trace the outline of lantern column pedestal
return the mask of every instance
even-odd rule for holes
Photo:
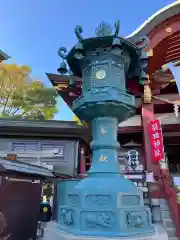
[[[119,148],[119,144],[117,140],[118,119],[114,117],[99,117],[92,120],[92,132],[93,140],[91,144],[92,154],[92,164],[88,174],[87,178],[83,179],[73,188],[65,194],[65,202],[60,206],[59,211],[58,223],[60,229],[65,231],[70,232],[74,235],[79,235],[113,237],[117,236],[118,237],[145,236],[154,232],[151,221],[151,216],[150,209],[144,205],[143,195],[142,191],[135,186],[130,180],[126,179],[121,175],[117,159],[117,148]]]
[[[49,224],[45,230],[45,235],[44,240],[80,240],[84,239],[89,240],[105,240],[110,238],[116,240],[121,239],[126,240],[157,240],[159,239],[168,240],[167,234],[160,224],[152,225],[151,222],[149,208],[144,205],[142,192],[130,181],[122,177],[117,162],[117,150],[118,146],[117,139],[117,132],[118,122],[116,118],[112,117],[102,117],[92,120],[92,131],[93,139],[91,146],[93,153],[92,166],[86,179],[80,180],[74,187],[69,189],[65,194],[65,199],[64,203],[60,204],[59,209],[58,223],[53,222]]]

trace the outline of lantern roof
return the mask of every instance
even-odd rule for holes
[[[83,45],[84,50],[92,54],[99,54],[99,52],[110,55],[108,53],[108,49],[110,49],[112,45],[114,37],[114,35],[108,35],[104,34],[104,36],[102,36],[97,32],[97,37],[89,38],[81,40],[81,42]],[[127,39],[125,39],[121,37],[116,37],[117,40],[118,38],[124,48],[130,53],[131,57],[131,58],[135,59],[134,62],[138,62],[140,53],[140,48],[132,42]],[[76,48],[76,46],[72,48],[72,49],[67,56],[67,62],[75,76],[82,77],[82,73],[78,66],[79,66],[78,62],[81,60],[76,59],[74,55]],[[135,66],[130,65],[130,67],[129,74],[135,71]],[[97,53],[97,49],[99,50]],[[101,30],[100,28],[99,31]]]

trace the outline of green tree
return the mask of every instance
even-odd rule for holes
[[[53,186],[52,182],[46,182],[45,184],[44,182],[43,189],[43,195],[45,195],[46,196],[48,201],[49,201],[51,196],[52,196],[53,192]]]
[[[87,126],[89,125],[84,121],[81,121],[75,114],[73,117],[73,121],[77,123],[77,125],[84,126],[82,125]]]
[[[19,66],[15,64],[7,64],[1,63],[0,66],[0,117],[6,117],[29,119],[44,120],[48,120],[52,119],[54,115],[57,111],[56,104],[56,99],[57,95],[56,91],[52,88],[47,88],[42,82],[38,80],[34,80],[29,77],[30,72],[30,68],[27,66]]]

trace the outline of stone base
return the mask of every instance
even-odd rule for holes
[[[167,234],[165,230],[161,224],[154,224],[154,228],[155,232],[153,235],[148,235],[129,237],[109,237],[101,236],[103,237],[97,236],[99,237],[91,236],[76,236],[61,230],[57,228],[57,226],[55,222],[49,222],[44,230],[44,236],[43,240],[85,240],[107,240],[109,239],[114,240],[118,240],[122,239],[127,240],[160,240],[160,239],[164,240],[168,240],[168,238]]]

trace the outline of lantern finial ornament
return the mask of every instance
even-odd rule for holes
[[[113,29],[110,24],[106,23],[107,22],[103,22],[96,28],[95,32],[97,37],[101,37],[110,36],[113,34]],[[118,37],[119,32],[120,28],[120,22],[118,19],[114,25],[115,30],[114,33],[114,37]]]
[[[111,25],[105,22],[103,22],[99,24],[95,31],[97,37],[103,37],[112,35],[112,29]]]

